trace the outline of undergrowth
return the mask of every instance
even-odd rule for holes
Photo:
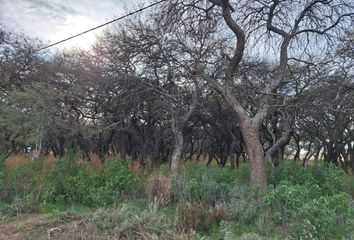
[[[232,170],[228,167],[208,166],[197,163],[188,163],[184,165],[180,174],[172,177],[168,173],[168,166],[164,165],[159,169],[143,174],[129,170],[129,162],[121,159],[106,160],[100,169],[93,168],[87,163],[77,163],[75,154],[69,155],[65,158],[57,161],[48,168],[40,161],[23,165],[17,168],[8,168],[0,161],[0,187],[1,193],[0,216],[12,217],[26,213],[42,213],[56,226],[60,225],[60,233],[52,233],[51,239],[216,239],[353,239],[354,219],[353,201],[350,195],[353,191],[353,179],[335,166],[317,163],[305,170],[296,162],[285,162],[277,168],[274,177],[276,186],[271,182],[266,192],[250,186],[249,181],[250,172],[247,164],[241,164],[240,169]],[[30,239],[45,239],[48,235],[46,225],[28,234]]]

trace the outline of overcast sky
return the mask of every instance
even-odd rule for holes
[[[26,34],[33,37],[38,37],[47,42],[55,42],[72,35],[88,29],[112,19],[125,13],[126,8],[132,9],[136,9],[137,0],[0,0],[0,23],[4,25],[11,30],[22,31]],[[60,45],[62,47],[69,47],[77,45],[87,49],[93,42],[96,34],[101,32],[97,30],[92,33],[89,33]],[[143,0],[141,2],[148,2]]]

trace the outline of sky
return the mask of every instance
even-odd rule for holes
[[[31,37],[37,37],[41,39],[46,43],[52,43],[63,39],[96,26],[120,16],[127,12],[127,9],[137,9],[138,0],[0,0],[0,23],[12,31],[20,31]],[[78,46],[85,49],[89,49],[95,38],[102,30],[97,30],[58,45],[59,48],[68,48]],[[139,2],[147,2],[145,0]]]

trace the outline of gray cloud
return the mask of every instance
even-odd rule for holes
[[[89,27],[93,27],[122,14],[126,6],[129,8],[139,1],[139,0],[79,0],[74,1],[72,0],[0,0],[0,24],[4,25],[11,30],[16,31],[22,31],[27,35],[34,37],[38,37],[46,41],[55,41],[67,34],[73,34],[73,31],[81,31],[85,30]]]
[[[24,0],[24,1],[29,3],[31,8],[35,10],[39,10],[40,9],[43,11],[50,12],[58,14],[78,14],[79,12],[74,9],[63,4],[65,2],[61,1],[57,2],[55,1],[35,0]]]

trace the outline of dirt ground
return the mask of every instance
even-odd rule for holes
[[[35,229],[36,228],[46,226],[49,228],[50,223],[51,222],[42,215],[31,215],[29,216],[21,217],[9,220],[10,221],[0,222],[0,240],[19,240],[26,239],[26,233]]]

